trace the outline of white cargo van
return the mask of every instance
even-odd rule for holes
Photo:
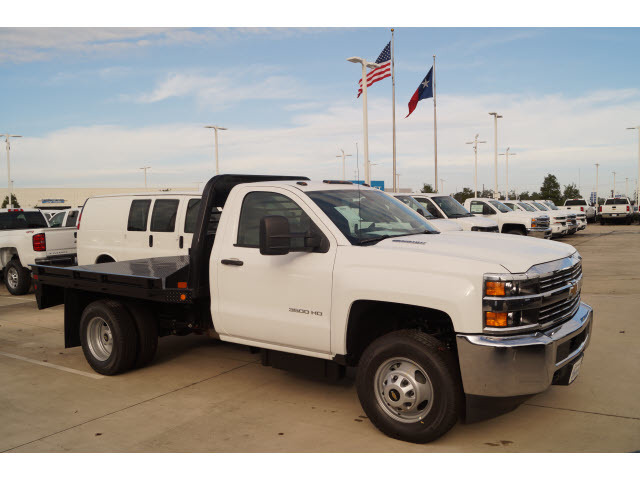
[[[85,202],[78,224],[78,264],[82,265],[156,257],[180,255],[186,255],[191,244],[197,214],[202,196],[198,193],[154,192],[146,193],[122,194],[92,197]]]

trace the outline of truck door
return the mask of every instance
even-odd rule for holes
[[[221,246],[214,258],[217,277],[212,295],[212,312],[215,326],[220,332],[236,338],[305,350],[326,353],[330,351],[330,320],[333,269],[336,251],[335,239],[312,211],[302,208],[300,202],[283,189],[271,190],[253,190],[245,194],[242,204],[234,214],[234,221],[225,227]],[[281,215],[289,219],[291,233],[307,232],[313,222],[329,240],[331,245],[328,252],[291,252],[285,255],[261,255],[259,249],[259,231],[260,219],[268,215]],[[303,238],[291,239],[294,247]]]

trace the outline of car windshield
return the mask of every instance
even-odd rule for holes
[[[38,211],[28,212],[22,212],[4,212],[0,213],[0,230],[19,230],[35,228],[48,228],[48,225],[42,213]]]
[[[520,202],[517,204],[525,210],[531,212],[536,212],[536,209],[531,206],[531,205],[521,202]]]
[[[583,199],[578,199],[574,200],[568,200],[565,202],[565,206],[577,206],[575,205],[582,206],[587,205],[587,202]]]
[[[398,200],[379,191],[367,189],[344,189],[346,190],[310,191],[308,195],[339,229],[352,244],[357,245],[371,244],[386,238],[425,233],[440,233],[429,225],[423,217]]]
[[[488,202],[500,211],[500,212],[505,213],[512,212],[512,210],[502,203],[496,200],[491,200]]]
[[[624,205],[628,204],[628,200],[625,198],[615,198],[611,199],[608,199],[606,200],[605,205]]]
[[[532,202],[533,205],[541,211],[547,211],[548,209],[549,208],[537,202]]]
[[[403,195],[404,196],[394,196],[399,200],[417,212],[420,210],[425,218],[432,219],[437,218],[427,210],[425,209],[423,205],[418,202],[412,197]]]
[[[431,197],[432,199],[445,214],[450,218],[455,218],[472,217],[471,213],[464,208],[457,200],[450,196],[439,196],[437,197]]]

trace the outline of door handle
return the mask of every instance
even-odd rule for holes
[[[184,246],[184,238],[185,237],[181,236],[179,238],[179,247],[181,250]]]
[[[149,247],[153,247],[153,235],[149,235]]]
[[[244,262],[238,259],[224,259],[220,262],[224,265],[237,266],[242,266]]]

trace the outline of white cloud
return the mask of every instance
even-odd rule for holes
[[[609,187],[612,170],[617,172],[618,189],[624,191],[624,178],[629,177],[631,187],[636,177],[637,137],[624,128],[636,124],[640,103],[640,90],[592,92],[584,97],[503,95],[469,96],[439,96],[438,101],[438,144],[439,174],[445,181],[445,192],[473,184],[473,150],[466,143],[477,133],[489,143],[479,146],[479,184],[493,187],[493,123],[487,112],[496,110],[505,117],[499,121],[499,144],[501,153],[508,145],[517,155],[510,160],[510,188],[538,190],[545,174],[554,172],[562,185],[577,181],[580,168],[583,193],[588,194],[595,181],[595,163],[600,163],[601,194]],[[214,172],[213,135],[201,125],[170,124],[134,129],[111,126],[78,127],[52,132],[44,137],[16,139],[12,147],[12,171],[16,187],[44,185],[75,186],[138,186],[143,178],[137,167],[151,164],[150,181],[155,185],[183,185],[208,179]],[[359,156],[363,159],[361,101],[330,102],[323,108],[292,110],[289,125],[251,129],[233,125],[220,135],[220,159],[223,172],[240,172],[307,175],[315,179],[337,178],[341,177],[341,162],[336,157],[341,147],[354,156],[347,160],[347,172],[351,178],[355,165],[355,142],[359,143]],[[405,119],[406,105],[397,105],[397,157],[402,186],[420,187],[421,182],[433,182],[433,115],[431,100],[421,102],[411,117]],[[389,100],[378,100],[372,95],[369,106],[370,161],[381,165],[373,166],[374,178],[391,182],[391,106]],[[499,157],[499,181],[502,189],[505,181],[504,157]]]

